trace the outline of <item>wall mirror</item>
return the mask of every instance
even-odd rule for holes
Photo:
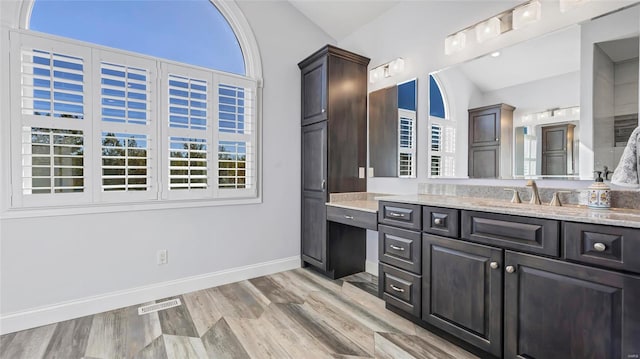
[[[638,124],[638,70],[640,19],[640,6],[633,6],[604,16],[532,39],[484,56],[430,74],[429,135],[428,159],[431,177],[510,178],[589,179],[594,169],[601,171],[605,165],[612,172],[616,167],[630,133]],[[434,92],[443,98],[444,106],[432,97]]]
[[[417,78],[369,93],[369,177],[389,177],[416,178],[416,133],[417,111]]]

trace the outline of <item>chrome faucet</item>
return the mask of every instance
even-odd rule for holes
[[[528,180],[526,184],[527,187],[531,187],[531,198],[529,203],[532,204],[540,205],[542,203],[541,202],[537,186],[534,180]]]

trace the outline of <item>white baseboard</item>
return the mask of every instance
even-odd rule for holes
[[[379,270],[378,262],[376,261],[366,260],[365,265],[365,270],[366,272],[376,276],[378,276]]]
[[[239,281],[288,270],[299,268],[301,263],[299,256],[285,258],[189,277],[115,292],[68,301],[47,306],[7,314],[0,317],[0,334],[4,334],[103,312],[177,295]]]

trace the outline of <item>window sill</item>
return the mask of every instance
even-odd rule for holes
[[[69,216],[88,214],[115,213],[124,212],[175,209],[225,206],[258,204],[262,203],[262,196],[251,198],[230,198],[211,200],[212,199],[200,200],[181,200],[146,202],[131,203],[101,204],[57,207],[35,208],[15,208],[6,210],[0,215],[0,219],[12,219],[27,218]]]

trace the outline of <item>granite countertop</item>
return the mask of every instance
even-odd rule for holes
[[[528,203],[512,203],[507,201],[483,198],[437,195],[418,194],[420,195],[410,195],[378,197],[379,200],[394,202],[444,207],[468,210],[483,211],[495,213],[543,218],[588,223],[611,225],[636,228],[640,228],[640,210],[617,208],[606,210],[591,209],[585,206],[571,205],[560,207],[545,205],[532,205]]]
[[[330,206],[368,212],[377,213],[378,209],[378,198],[386,198],[387,194],[364,192],[354,192],[350,193],[340,193],[330,194],[330,201],[325,205]]]
[[[325,205],[330,206],[343,208],[364,211],[368,212],[377,213],[378,209],[378,200],[348,200],[346,201],[339,201],[329,202]]]

